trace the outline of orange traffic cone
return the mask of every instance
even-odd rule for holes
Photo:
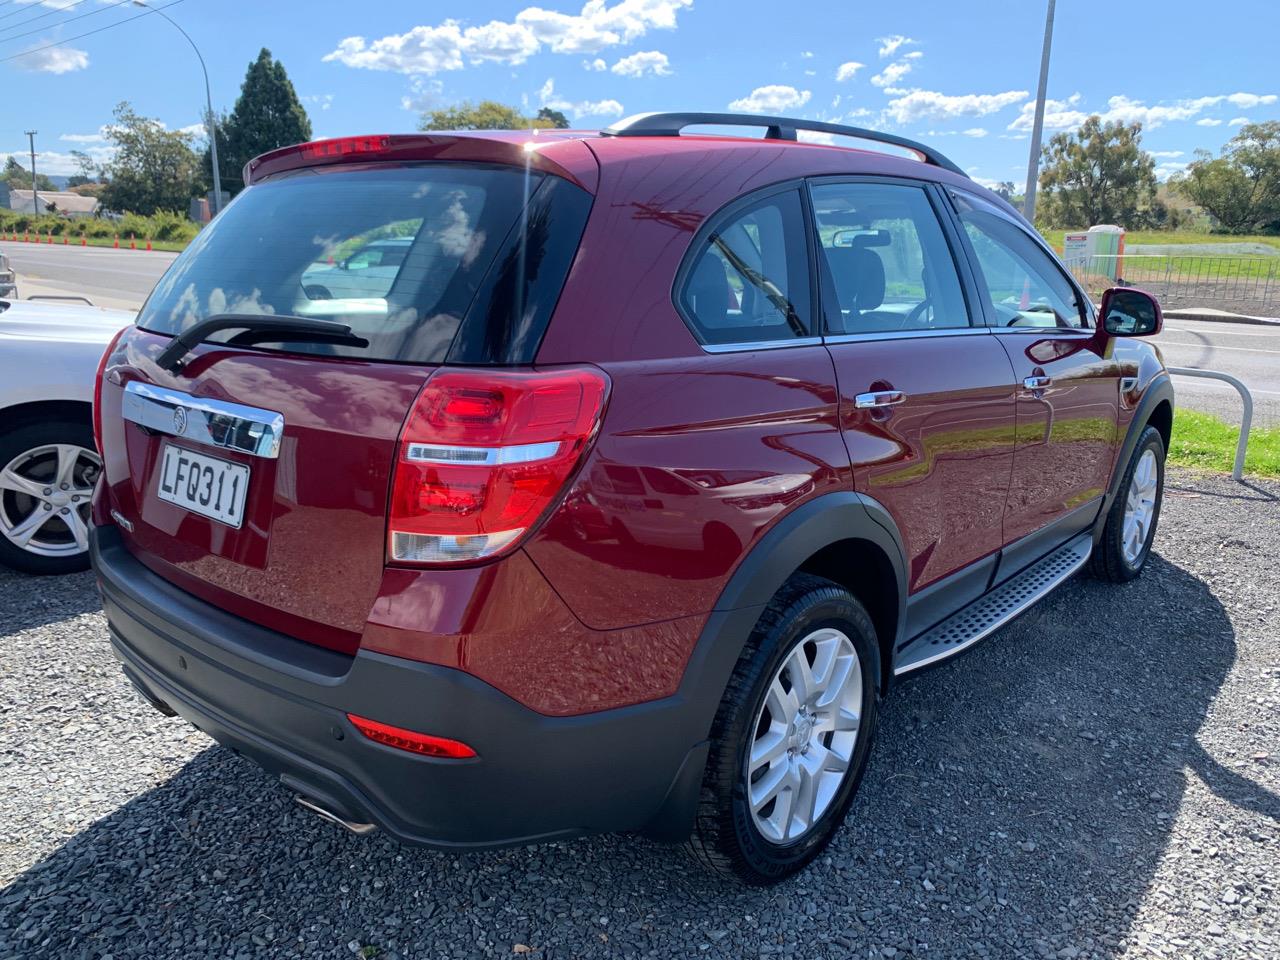
[[[118,249],[120,245],[119,241],[119,237],[117,233],[114,238],[113,248]]]
[[[130,243],[129,250],[137,250],[136,242],[136,238],[134,234],[130,234]]]
[[[46,244],[50,245],[53,243],[51,230],[46,236]]]
[[[63,238],[63,245],[68,245],[69,241],[68,235],[64,235]]]
[[[80,245],[83,247],[87,246],[87,239],[83,234],[80,239]]]
[[[145,249],[148,251],[152,251],[152,244],[150,239],[148,239],[146,243],[146,245]]]

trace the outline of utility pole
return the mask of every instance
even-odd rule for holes
[[[34,130],[29,130],[24,132],[29,138],[32,179],[33,207],[33,214],[39,215],[35,157],[36,155],[34,148],[34,136],[39,132]]]
[[[1033,129],[1031,139],[1028,173],[1024,198],[1024,214],[1028,220],[1034,223],[1038,174],[1046,99],[1046,95],[1056,0],[1048,0],[1048,5]]]

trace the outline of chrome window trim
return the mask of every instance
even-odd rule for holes
[[[870,332],[863,333],[828,335],[824,341],[829,344],[886,340],[898,340],[955,336],[989,335],[993,330],[985,326],[976,327],[966,326],[967,327],[935,328],[916,330]]]
[[[184,438],[196,443],[268,459],[278,458],[284,430],[284,416],[277,412],[227,401],[195,397],[186,393],[139,381],[130,381],[125,387],[122,403],[123,418],[155,432]]]
[[[1072,339],[1091,340],[1096,336],[1097,330],[1093,328],[1066,327],[1055,326],[1047,327],[989,327],[994,334],[1023,335],[1041,335],[1052,334],[1060,336],[1065,335]]]
[[[795,347],[822,345],[823,337],[811,336],[810,337],[764,341],[715,344],[700,343],[704,353],[717,354],[783,349]]]

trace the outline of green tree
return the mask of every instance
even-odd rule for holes
[[[570,123],[563,112],[544,106],[539,109],[538,113],[534,119],[535,124],[541,121],[545,121],[546,126],[553,128],[566,129],[570,127]]]
[[[313,136],[311,124],[282,63],[273,59],[271,52],[264,47],[247,69],[240,94],[231,113],[222,117],[215,125],[223,190],[234,193],[243,188],[242,170],[248,161],[259,154],[281,147],[310,140]],[[211,162],[207,146],[204,157],[204,169],[209,171]],[[211,177],[204,181],[211,187]]]
[[[568,122],[562,113],[544,107],[535,118],[526,117],[515,108],[490,100],[485,100],[476,104],[466,101],[447,108],[424,113],[417,128],[424,131],[443,130],[512,130],[536,128],[568,127]]]
[[[190,134],[168,130],[157,120],[139,116],[128,102],[121,102],[114,111],[115,122],[106,128],[107,138],[115,145],[115,156],[103,170],[108,182],[101,195],[102,204],[108,210],[150,215],[163,210],[185,213],[199,186],[198,157],[192,148]]]
[[[31,189],[31,173],[15,157],[10,156],[7,160],[3,171],[0,175],[0,179],[4,180],[11,189],[18,189],[27,190]],[[38,190],[52,192],[58,189],[50,178],[43,174],[37,174],[37,182]]]
[[[1233,233],[1280,232],[1280,120],[1246,125],[1224,146],[1219,157],[1214,158],[1206,151],[1200,151],[1183,175],[1175,178],[1172,185],[1179,194],[1201,207],[1211,215],[1222,230]]]
[[[1042,195],[1037,217],[1044,226],[1055,228],[1077,228],[1100,224],[1117,224],[1132,229],[1146,225],[1156,192],[1155,160],[1141,148],[1141,124],[1103,123],[1099,116],[1092,116],[1074,133],[1065,132],[1054,135],[1045,148],[1039,182]]]
[[[90,155],[83,151],[72,149],[71,154],[75,161],[79,172],[68,178],[68,189],[97,182],[98,177],[97,165]]]

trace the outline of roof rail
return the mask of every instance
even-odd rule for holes
[[[638,114],[622,119],[600,132],[605,136],[679,136],[684,128],[693,125],[766,127],[765,139],[796,141],[798,130],[828,133],[901,147],[915,153],[922,161],[968,178],[967,174],[943,154],[919,142],[880,131],[819,121],[751,114],[684,112],[656,112]]]

